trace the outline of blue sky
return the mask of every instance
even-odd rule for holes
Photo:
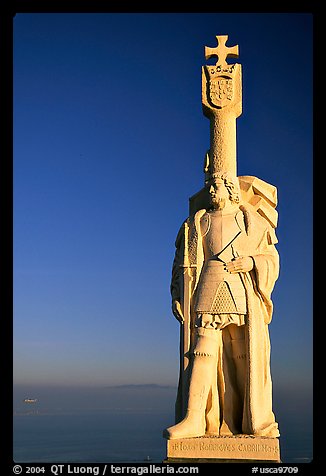
[[[229,34],[228,45],[238,44],[243,78],[243,112],[237,121],[237,145],[238,175],[254,175],[278,187],[279,202],[278,249],[281,261],[281,273],[273,294],[275,311],[270,330],[272,345],[272,374],[275,392],[311,391],[312,373],[312,15],[299,13],[212,13],[18,14],[14,17],[14,383],[24,385],[71,385],[177,384],[179,327],[171,312],[169,289],[175,237],[180,225],[188,213],[188,199],[204,186],[203,161],[209,145],[209,122],[201,112],[201,66],[205,64],[204,46],[216,46],[215,35]]]

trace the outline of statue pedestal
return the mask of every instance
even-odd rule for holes
[[[278,438],[262,437],[258,437],[247,435],[238,435],[234,436],[205,436],[201,437],[167,440],[167,458],[164,462],[186,462],[184,461],[201,462],[280,462],[280,455],[279,442]]]

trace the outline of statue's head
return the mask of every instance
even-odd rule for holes
[[[217,210],[221,210],[227,206],[238,204],[240,201],[240,195],[238,186],[236,184],[236,179],[232,179],[227,173],[214,173],[210,178],[206,185],[208,189],[210,198],[210,207]]]

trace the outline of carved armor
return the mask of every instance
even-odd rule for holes
[[[235,257],[232,248],[232,243],[241,231],[241,220],[243,220],[242,214],[237,208],[236,212],[229,214],[223,214],[223,211],[206,212],[201,220],[201,230],[203,241],[205,263],[202,270],[198,286],[195,304],[195,311],[197,314],[201,313],[218,314],[223,313],[230,314],[246,314],[247,311],[246,302],[245,290],[239,273],[231,274],[225,268],[225,263]]]
[[[224,313],[246,314],[246,302],[245,291],[239,273],[231,274],[226,271],[222,262],[210,260],[204,265],[198,287],[195,308],[195,313],[209,313],[213,314]]]

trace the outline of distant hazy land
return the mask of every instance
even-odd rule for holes
[[[130,411],[135,412],[139,411],[144,412],[173,412],[177,389],[171,386],[153,384],[143,385],[136,385],[131,384],[125,385],[94,387],[42,386],[34,386],[18,385],[14,386],[13,403],[14,415],[25,414],[56,414],[90,412],[126,412]],[[37,399],[36,403],[24,403],[25,398]]]

